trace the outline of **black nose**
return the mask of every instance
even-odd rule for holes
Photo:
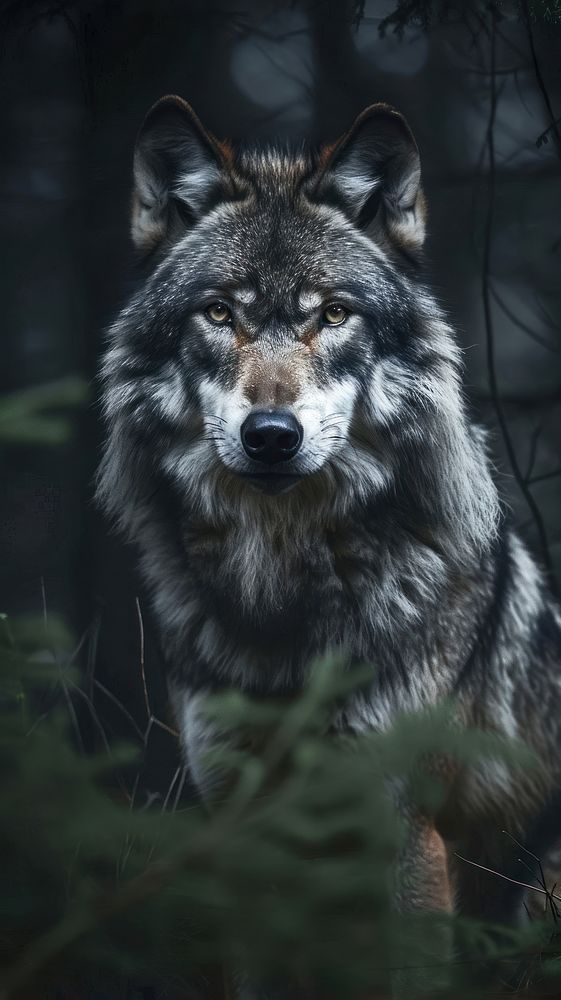
[[[274,464],[292,459],[297,453],[300,448],[303,437],[302,427],[294,415],[287,411],[274,411],[260,410],[250,413],[241,427],[241,439],[245,452],[251,459],[268,464]]]

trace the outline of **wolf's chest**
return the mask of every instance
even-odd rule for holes
[[[252,623],[270,640],[276,632],[290,630],[298,623],[299,627],[312,628],[315,623],[340,618],[344,620],[368,599],[372,586],[372,568],[366,558],[361,560],[356,553],[345,553],[335,548],[330,537],[323,533],[304,535],[288,531],[272,535],[256,529],[252,532],[234,531],[199,553],[190,552],[189,564],[196,581],[198,593],[207,595],[209,608],[214,604],[223,621],[233,616],[250,628]]]

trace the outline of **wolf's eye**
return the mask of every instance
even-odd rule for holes
[[[322,324],[330,326],[338,326],[345,322],[348,315],[347,309],[339,303],[335,302],[329,304],[325,309],[322,316]]]
[[[208,318],[214,323],[218,325],[224,325],[230,323],[232,319],[232,315],[230,309],[222,302],[218,301],[213,303],[212,303],[206,308],[205,312]]]

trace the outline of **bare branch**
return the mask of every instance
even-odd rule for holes
[[[149,700],[145,672],[145,640],[143,620],[140,605],[139,599],[137,596],[135,599],[138,619],[139,623],[140,643],[140,666],[145,704],[148,720],[151,721],[152,713]]]
[[[496,370],[494,332],[491,299],[491,259],[493,228],[495,205],[495,150],[494,133],[497,105],[497,94],[495,73],[496,57],[496,33],[495,29],[496,11],[491,6],[490,11],[491,28],[490,35],[490,106],[487,133],[487,145],[489,169],[488,186],[488,199],[483,252],[482,283],[482,293],[486,331],[488,375],[491,397],[513,474],[519,488],[530,510],[538,535],[541,559],[553,589],[557,590],[556,579],[550,554],[546,528],[539,508],[522,474],[505,416],[499,390]]]
[[[480,864],[464,857],[457,852],[454,852],[454,856],[460,860],[481,870],[485,871],[506,881],[524,888],[546,895],[550,895],[556,900],[561,901],[561,896],[550,893],[547,890],[516,879],[511,878],[496,870]]]
[[[529,43],[536,80],[544,103],[549,121],[548,128],[536,142],[538,146],[543,142],[543,137],[551,131],[558,155],[561,159],[561,133],[558,126],[560,119],[555,117],[549,96],[541,70],[538,59],[535,44],[534,34],[527,0],[521,0],[521,5]]]

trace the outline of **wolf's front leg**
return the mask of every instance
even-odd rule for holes
[[[228,747],[237,750],[248,745],[249,734],[226,734],[210,721],[205,712],[205,693],[173,692],[175,714],[179,723],[184,754],[191,776],[201,798],[208,807],[210,813],[227,798],[231,779],[218,767],[208,753],[219,748],[227,753]],[[237,969],[226,971],[226,1000],[316,1000],[308,988],[287,978],[281,982],[277,976],[273,982],[269,979],[258,982],[247,976],[242,970],[250,964],[241,960]]]
[[[405,826],[405,839],[397,860],[394,877],[394,888],[396,908],[403,917],[420,917],[418,931],[414,939],[418,947],[412,948],[409,939],[405,950],[400,949],[400,941],[395,942],[393,958],[392,992],[395,998],[415,997],[447,986],[448,966],[453,952],[452,927],[448,918],[453,914],[454,904],[446,845],[434,825],[434,820],[409,807],[400,807]]]
[[[173,708],[180,732],[183,754],[191,779],[203,801],[211,808],[219,801],[223,801],[231,781],[217,762],[213,752],[221,750],[227,753],[228,748],[239,749],[239,743],[232,734],[223,732],[215,721],[211,719],[204,707],[209,695],[205,692],[193,693],[185,689],[171,691]]]

